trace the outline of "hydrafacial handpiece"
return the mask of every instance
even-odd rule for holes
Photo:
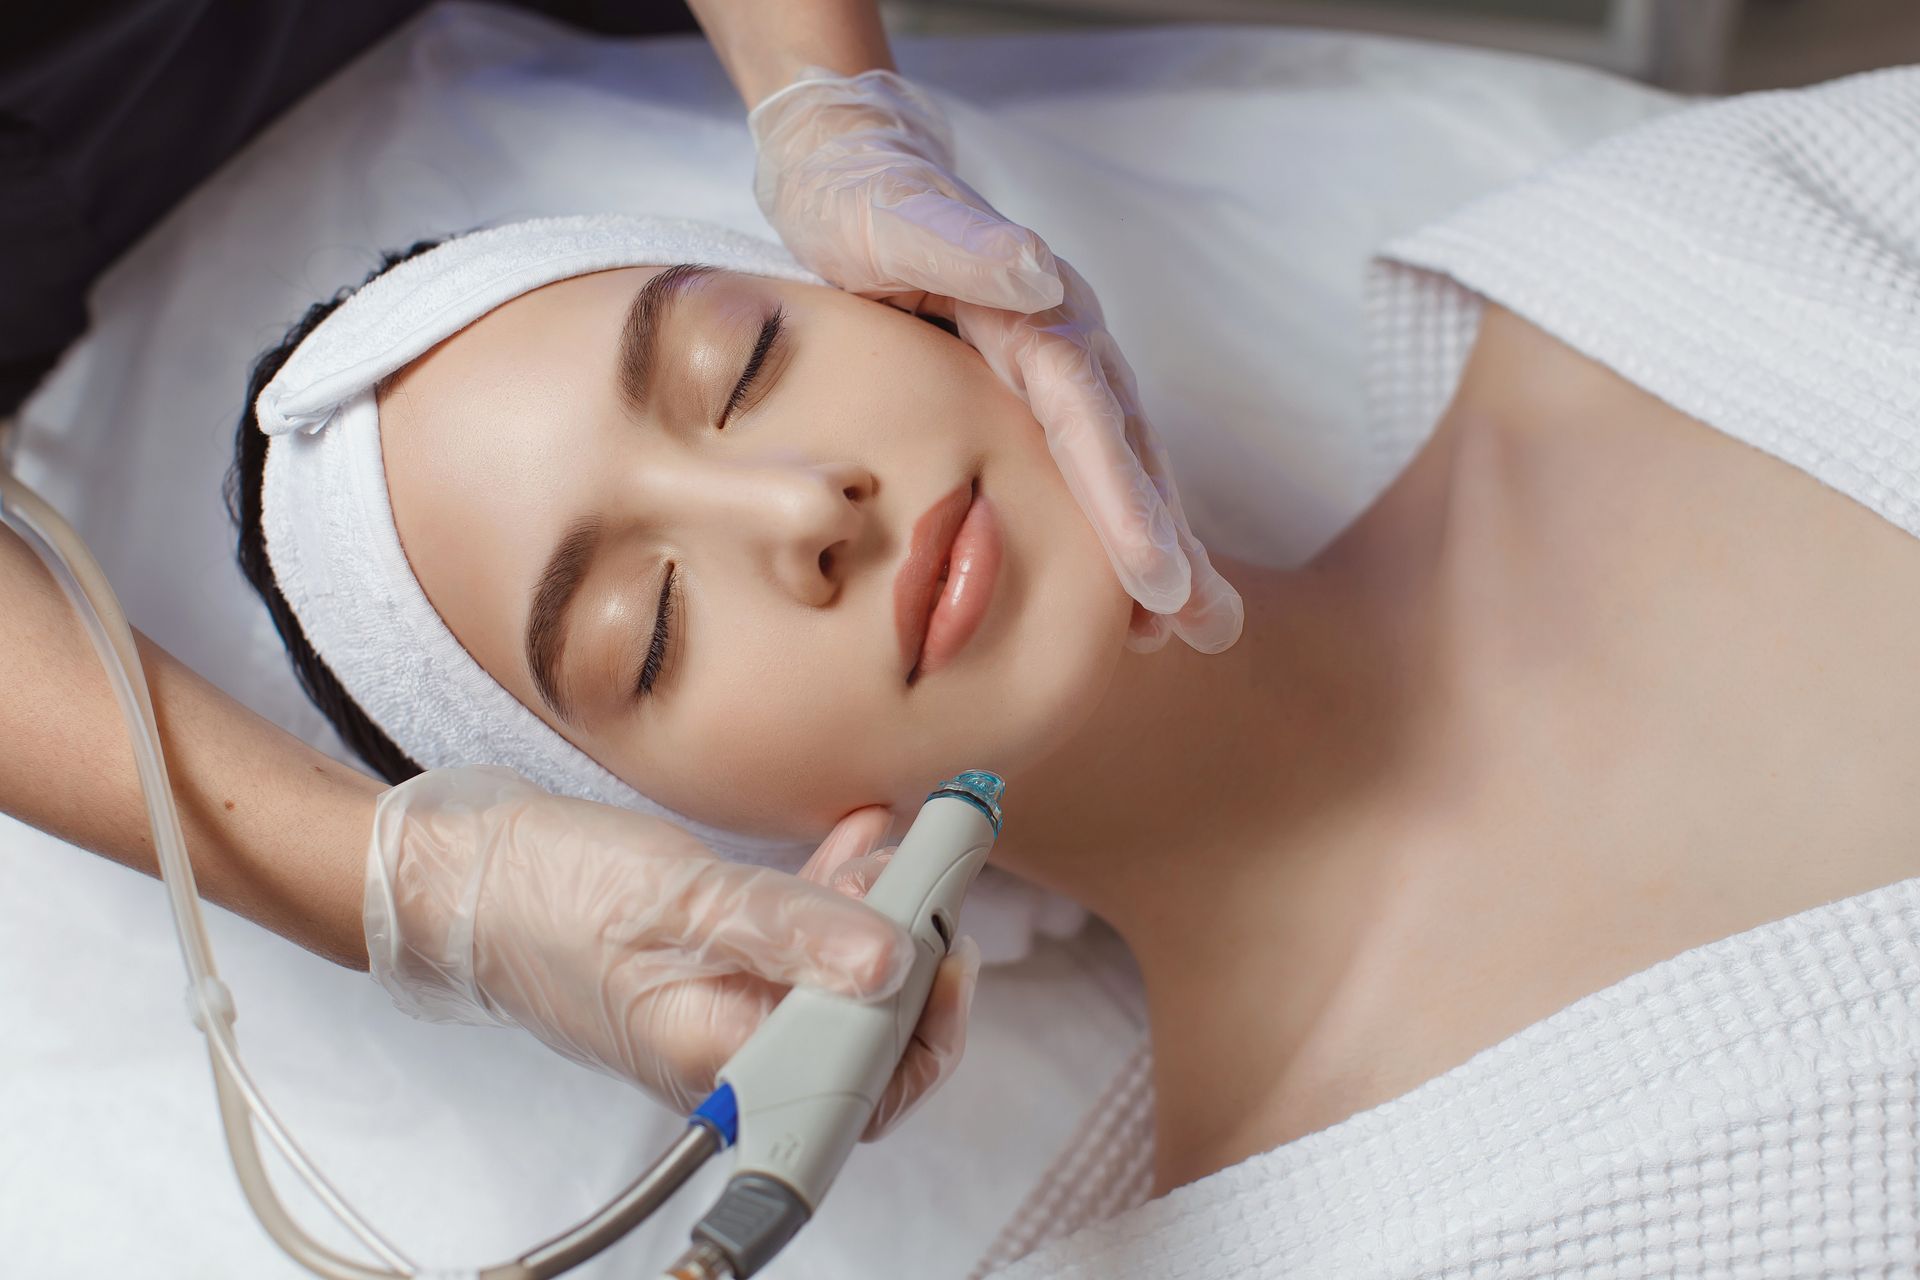
[[[905,984],[889,999],[869,1004],[811,989],[793,990],[719,1073],[719,1086],[699,1110],[737,1150],[736,1171],[719,1201],[694,1229],[694,1246],[667,1275],[685,1280],[744,1280],[765,1265],[813,1214],[866,1126],[914,1032],[940,963],[950,949],[961,902],[1000,833],[1002,779],[984,771],[967,771],[939,785],[931,795],[864,901],[908,930],[915,950]]]

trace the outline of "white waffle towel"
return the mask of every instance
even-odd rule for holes
[[[980,1266],[998,1280],[1265,1280],[1274,1277],[1698,1277],[1785,1278],[1920,1275],[1920,879],[1910,879],[1693,949],[1582,999],[1404,1095],[1148,1202],[1152,1090],[1144,1047]],[[1380,487],[1402,469],[1432,431],[1459,381],[1485,298],[1494,300],[1692,416],[1791,464],[1920,536],[1920,69],[1892,69],[1795,92],[1748,95],[1665,117],[1598,144],[1386,247],[1370,274],[1370,398]]]

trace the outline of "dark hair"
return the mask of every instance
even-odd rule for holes
[[[237,530],[237,559],[242,573],[264,603],[286,648],[296,676],[309,699],[365,763],[389,783],[397,783],[423,772],[421,766],[405,754],[346,692],[335,674],[313,648],[281,590],[266,553],[262,523],[262,480],[269,439],[258,427],[255,405],[258,397],[303,340],[357,290],[349,287],[314,305],[288,330],[279,344],[263,353],[255,362],[248,377],[244,410],[236,430],[234,462],[223,484],[226,505]],[[440,240],[423,240],[402,251],[383,253],[381,265],[362,282],[362,287],[396,265],[435,247]]]

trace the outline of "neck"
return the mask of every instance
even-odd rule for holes
[[[1246,626],[1241,640],[1223,655],[1200,655],[1175,641],[1156,654],[1126,654],[1098,711],[1067,746],[1017,780],[1018,828],[1010,828],[999,855],[1008,865],[1079,900],[1121,930],[1136,947],[1153,938],[1156,922],[1172,914],[1187,920],[1200,902],[1217,911],[1218,874],[1259,849],[1261,863],[1281,862],[1283,849],[1304,846],[1314,828],[1350,803],[1371,802],[1394,754],[1389,728],[1404,721],[1403,698],[1392,678],[1391,631],[1347,590],[1352,585],[1317,561],[1298,570],[1279,571],[1226,562],[1221,567],[1246,600]]]
[[[1159,1190],[1248,1155],[1245,1115],[1264,1101],[1320,1028],[1334,1020],[1387,918],[1407,833],[1435,790],[1440,696],[1435,664],[1442,537],[1447,478],[1444,461],[1425,457],[1334,543],[1305,566],[1282,571],[1223,561],[1222,570],[1245,598],[1247,624],[1240,643],[1222,655],[1201,656],[1175,641],[1155,655],[1126,654],[1108,697],[1072,743],[1014,784],[1009,830],[996,859],[1099,913],[1125,938],[1145,977],[1156,1066]]]

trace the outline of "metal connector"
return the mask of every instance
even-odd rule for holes
[[[779,1179],[756,1173],[735,1174],[718,1201],[693,1228],[694,1242],[711,1246],[725,1258],[730,1269],[725,1274],[743,1280],[756,1275],[789,1242],[811,1216],[811,1210],[794,1189]]]
[[[734,1280],[735,1274],[726,1256],[715,1246],[705,1241],[696,1241],[685,1254],[664,1273],[663,1280]]]

